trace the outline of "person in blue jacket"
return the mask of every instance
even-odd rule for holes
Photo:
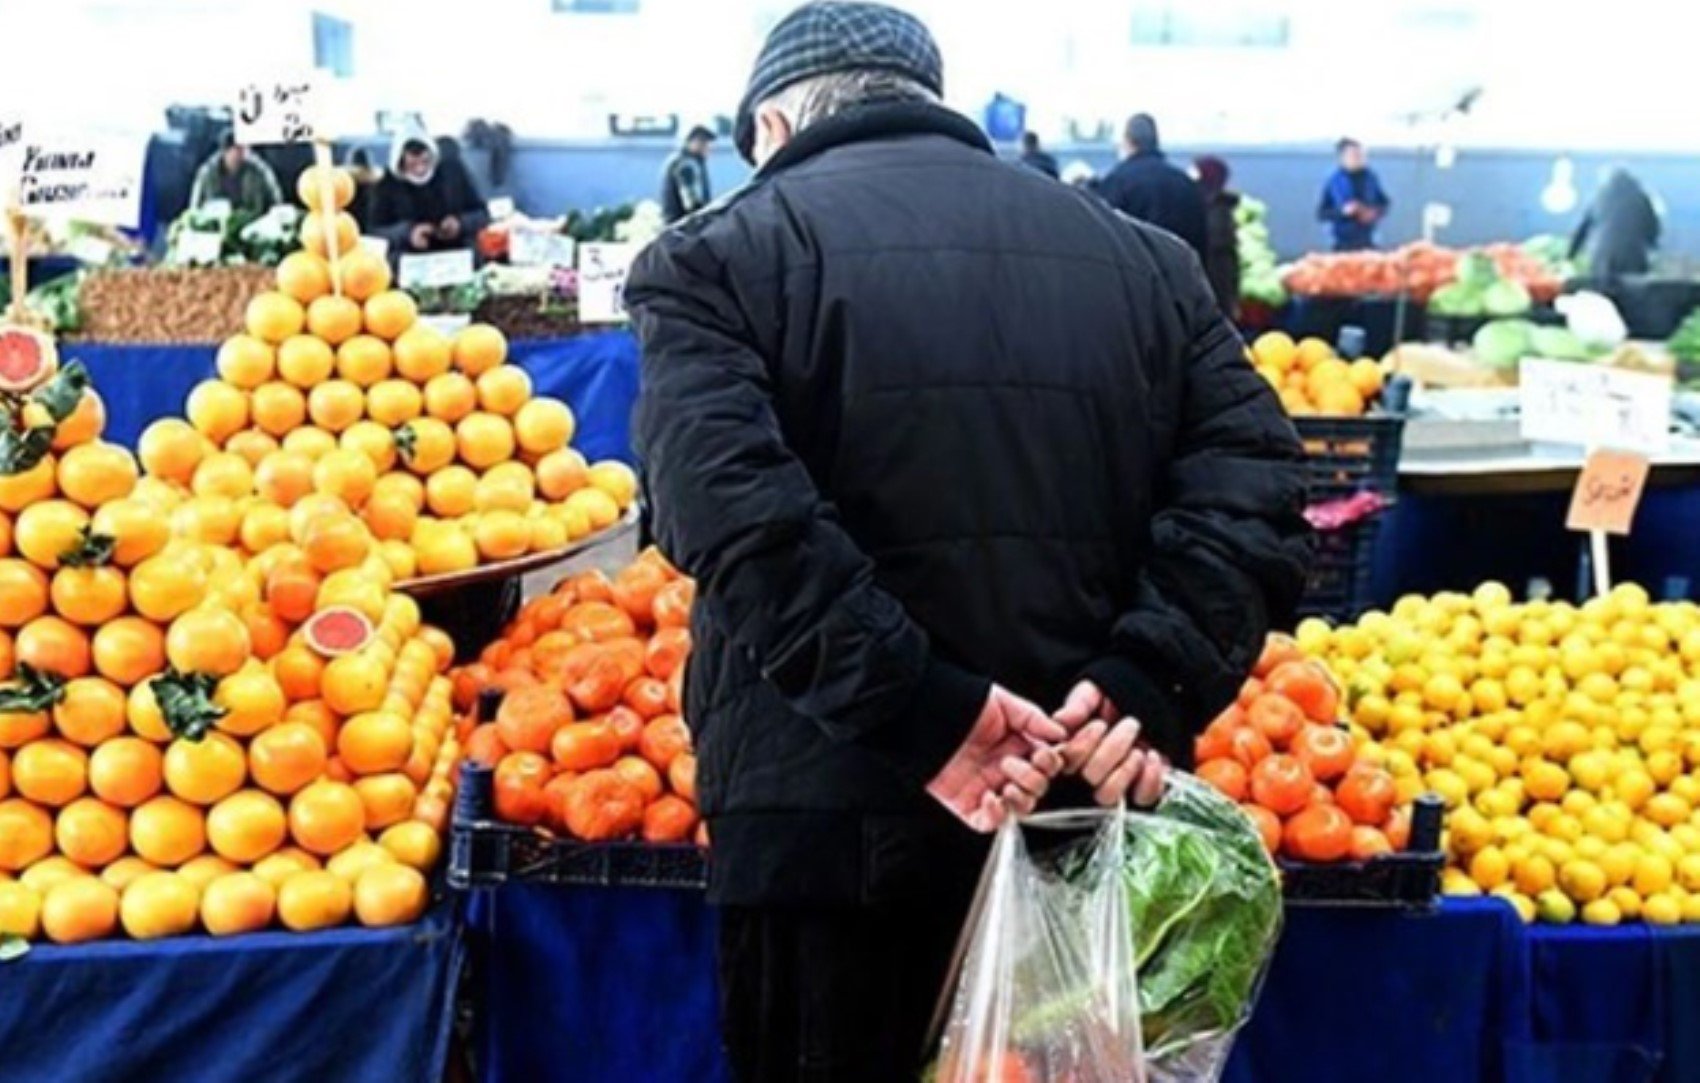
[[[1376,248],[1376,226],[1386,214],[1390,201],[1376,174],[1367,164],[1367,153],[1362,144],[1352,138],[1343,138],[1337,145],[1338,167],[1330,176],[1324,188],[1318,210],[1319,219],[1330,224],[1335,251],[1354,251]]]

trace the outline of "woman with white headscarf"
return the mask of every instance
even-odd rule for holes
[[[370,232],[389,241],[391,253],[413,253],[471,247],[478,232],[489,222],[489,211],[459,158],[442,158],[423,130],[398,132],[392,144],[389,168],[373,192],[370,213]]]

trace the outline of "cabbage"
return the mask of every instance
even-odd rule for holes
[[[1532,308],[1532,297],[1526,288],[1519,283],[1506,280],[1499,280],[1488,286],[1482,295],[1482,302],[1487,314],[1496,317],[1509,317],[1523,315]]]
[[[1498,281],[1499,277],[1492,258],[1483,252],[1471,252],[1460,257],[1457,263],[1456,280],[1459,284],[1474,287],[1478,290],[1483,290]]]
[[[1472,342],[1473,351],[1478,360],[1494,368],[1510,368],[1530,352],[1532,335],[1535,328],[1529,321],[1517,319],[1504,319],[1492,321],[1482,326],[1475,335]]]
[[[1480,290],[1460,282],[1456,282],[1437,289],[1428,302],[1428,310],[1437,315],[1454,318],[1473,318],[1485,315],[1486,311]]]
[[[1562,361],[1585,361],[1589,359],[1589,352],[1585,344],[1566,327],[1536,326],[1530,335],[1530,352],[1533,356]]]

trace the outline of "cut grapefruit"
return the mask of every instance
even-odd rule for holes
[[[374,628],[370,619],[357,609],[347,606],[331,606],[316,612],[301,628],[310,648],[323,657],[334,657],[359,651],[371,641],[374,635]]]
[[[50,378],[58,370],[57,350],[51,337],[30,327],[8,324],[0,326],[0,391],[17,394],[29,391]]]

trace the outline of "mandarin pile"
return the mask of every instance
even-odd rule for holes
[[[1289,415],[1360,416],[1378,400],[1383,386],[1383,371],[1376,360],[1365,357],[1348,363],[1327,342],[1313,337],[1296,342],[1284,332],[1272,331],[1259,336],[1247,350],[1247,358],[1279,395]]]
[[[552,593],[530,601],[500,639],[485,650],[478,662],[455,673],[455,692],[460,705],[470,706],[484,688],[503,692],[499,713],[465,732],[466,755],[494,767],[497,815],[510,822],[542,826],[589,842],[640,836],[650,842],[704,841],[696,808],[696,762],[680,711],[681,683],[690,646],[688,623],[695,586],[650,548],[610,579],[595,571],[564,579]]]
[[[1368,612],[1354,624],[1334,629],[1315,621],[1300,626],[1297,642],[1308,655],[1324,659],[1346,684],[1348,717],[1368,743],[1364,754],[1389,768],[1403,800],[1426,789],[1445,799],[1449,866],[1443,884],[1448,893],[1503,895],[1528,920],[1612,924],[1638,918],[1658,924],[1700,921],[1700,608],[1689,601],[1653,604],[1644,589],[1629,583],[1579,606],[1555,601],[1516,602],[1505,586],[1488,582],[1472,592],[1403,597],[1390,612]]]
[[[636,498],[636,478],[621,462],[590,464],[570,446],[576,419],[565,402],[535,394],[526,370],[508,362],[506,338],[492,326],[473,324],[448,337],[420,320],[412,296],[393,288],[386,261],[359,247],[353,219],[342,209],[329,217],[317,192],[324,175],[309,170],[298,189],[310,207],[302,231],[303,250],[289,254],[277,268],[276,288],[252,298],[244,332],[224,341],[217,355],[217,376],[192,389],[183,419],[160,420],[143,433],[138,450],[153,502],[169,511],[180,533],[255,555],[286,539],[304,548],[321,574],[328,570],[315,553],[372,549],[404,580],[555,550],[613,525]],[[333,171],[329,181],[337,207],[345,207],[354,187],[344,171]],[[337,254],[333,269],[328,242],[334,235]]]

